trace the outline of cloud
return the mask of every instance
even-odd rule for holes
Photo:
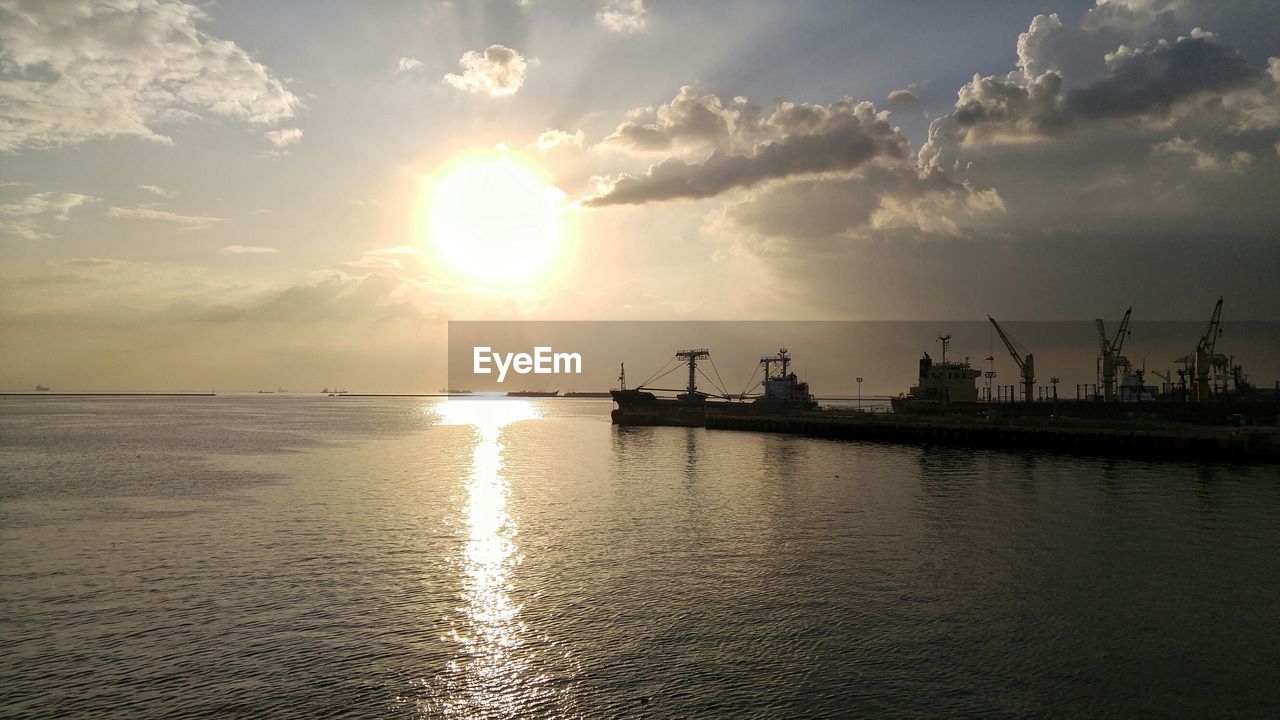
[[[279,148],[284,148],[301,142],[303,135],[303,130],[296,128],[287,128],[283,129],[271,131],[264,134],[267,140]]]
[[[459,66],[462,70],[461,74],[448,74],[443,77],[443,82],[462,91],[494,97],[513,96],[524,84],[527,62],[517,51],[499,44],[488,46],[482,53],[474,51],[465,52],[459,61]]]
[[[919,97],[914,93],[906,89],[899,89],[888,93],[887,100],[889,104],[904,108],[914,106],[919,104]]]
[[[545,152],[561,146],[572,146],[581,148],[585,140],[585,135],[583,131],[579,130],[572,134],[559,130],[547,130],[540,134],[536,141],[536,146],[540,151]]]
[[[50,261],[50,265],[66,267],[94,269],[108,267],[119,267],[125,263],[121,260],[105,258],[90,257],[88,258],[70,258],[62,260]]]
[[[185,121],[214,115],[267,126],[293,116],[300,102],[273,73],[234,43],[208,34],[199,25],[207,18],[203,10],[189,3],[148,0],[119,0],[109,3],[80,0],[20,3],[9,0],[0,5],[0,151],[73,146],[92,139],[130,136],[167,144],[173,142],[161,129]]]
[[[1036,311],[1062,303],[1072,287],[1094,287],[1090,299],[1134,301],[1176,294],[1180,286],[1219,284],[1238,274],[1242,293],[1274,297],[1274,284],[1234,254],[1274,255],[1274,229],[1280,226],[1280,173],[1280,58],[1250,63],[1224,37],[1200,30],[1180,13],[1186,2],[1112,2],[1086,13],[1090,26],[1069,26],[1056,16],[1038,16],[1017,40],[1017,65],[1002,74],[978,75],[959,88],[953,112],[935,121],[919,153],[871,104],[848,99],[824,106],[780,102],[764,110],[743,99],[686,87],[666,104],[633,110],[596,148],[596,160],[656,156],[643,173],[625,166],[601,179],[585,206],[652,203],[686,198],[721,198],[721,202],[665,211],[664,219],[690,248],[709,257],[765,257],[762,293],[774,292],[823,312],[847,313],[852,306],[890,314],[919,297],[939,312],[1006,295],[1034,299],[1042,286],[1059,294]],[[1145,272],[1141,283],[1116,267],[1163,267],[1162,279]]]
[[[745,98],[738,97],[726,102],[716,94],[700,92],[691,86],[682,86],[673,100],[656,108],[643,108],[631,112],[633,119],[623,122],[596,147],[636,152],[662,152],[685,149],[693,150],[709,147],[726,147],[734,137],[750,140],[753,128],[759,123],[760,109]],[[647,121],[640,121],[645,117],[652,118]]]
[[[217,250],[219,255],[252,255],[279,254],[280,252],[277,248],[258,246],[230,245]]]
[[[174,193],[156,185],[141,184],[137,187],[151,194],[164,198],[172,197]]]
[[[207,229],[218,223],[223,222],[223,218],[184,215],[145,207],[122,207],[114,206],[107,209],[106,216],[114,218],[164,222],[172,223],[193,230]]]
[[[423,63],[418,59],[414,57],[403,57],[399,59],[397,66],[397,72],[403,73],[410,72],[422,67]]]
[[[231,309],[208,318],[220,321],[245,320],[262,320],[288,322],[321,322],[350,321],[362,324],[401,320],[423,321],[431,318],[405,296],[405,290],[400,280],[390,275],[375,273],[357,277],[340,271],[326,271],[315,275],[302,283],[291,286],[251,307]]]
[[[674,156],[659,162],[640,175],[622,175],[595,197],[587,198],[583,204],[596,207],[621,204],[639,204],[666,200],[709,198],[735,188],[747,188],[768,180],[775,180],[816,173],[848,172],[878,158],[899,163],[908,161],[912,154],[910,144],[902,132],[888,123],[887,114],[878,112],[871,103],[848,99],[825,106],[782,102],[767,119],[742,130],[750,136],[762,135],[769,138],[741,152],[730,150],[732,138],[725,137],[705,160],[692,162]]]
[[[51,237],[41,229],[47,220],[62,222],[67,221],[72,210],[83,205],[95,202],[100,199],[93,196],[76,193],[41,192],[28,195],[17,202],[0,204],[0,233],[7,233],[30,240],[35,240]]]
[[[1069,90],[1065,98],[1065,110],[1068,115],[1089,119],[1116,118],[1168,113],[1173,106],[1183,101],[1206,95],[1220,95],[1253,84],[1263,78],[1263,71],[1249,65],[1235,49],[1220,43],[1212,35],[1196,29],[1190,37],[1179,37],[1173,44],[1163,41],[1149,49],[1133,49],[1123,45],[1105,58],[1109,72],[1104,79],[1081,88]]]
[[[1185,139],[1181,137],[1175,137],[1152,146],[1152,155],[1157,157],[1162,156],[1183,157],[1192,160],[1192,169],[1199,171],[1227,171],[1240,173],[1246,171],[1256,158],[1251,153],[1241,150],[1222,156],[1203,150],[1199,141],[1195,139]]]
[[[1222,43],[1212,34],[1197,29],[1171,42],[1162,40],[1141,49],[1122,45],[1104,56],[1105,74],[1097,80],[1076,87],[1056,68],[1032,77],[1026,72],[1012,72],[1002,77],[977,75],[960,89],[953,113],[935,120],[919,156],[924,164],[942,167],[954,165],[962,149],[984,143],[1034,140],[1065,136],[1082,124],[1113,120],[1144,121],[1147,126],[1166,124],[1198,109],[1199,100],[1237,113],[1236,125],[1264,125],[1275,120],[1276,83],[1266,71],[1249,65],[1235,49]],[[1029,55],[1021,60],[1026,68],[1036,67],[1035,57]],[[1030,52],[1020,46],[1020,54]]]
[[[774,185],[729,208],[726,215],[739,228],[746,231],[749,247],[767,254],[785,253],[825,253],[839,246],[842,241],[870,237],[874,232],[910,231],[923,235],[959,237],[975,217],[1005,212],[1004,202],[995,190],[977,190],[949,179],[942,172],[917,172],[913,167],[870,167],[856,174],[837,178],[812,178]]]
[[[626,35],[642,31],[645,27],[647,22],[646,17],[647,12],[643,4],[643,0],[604,0],[596,14],[596,19],[599,24],[613,32]]]
[[[408,246],[395,246],[393,247],[372,250],[364,252],[367,255],[387,256],[420,255],[421,251],[416,248]]]

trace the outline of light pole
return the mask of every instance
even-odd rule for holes
[[[857,377],[856,381],[858,385],[858,406],[859,412],[861,409],[861,385],[863,381],[863,377]]]

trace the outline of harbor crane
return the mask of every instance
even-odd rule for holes
[[[1035,387],[1034,356],[1022,344],[1011,338],[993,317],[988,316],[989,320],[1020,370],[1023,383],[1023,395],[1026,402],[1034,401]]]
[[[1128,307],[1113,339],[1108,339],[1103,319],[1099,318],[1096,321],[1101,353],[1100,359],[1102,380],[1104,391],[1104,401],[1109,402],[1115,400],[1116,374],[1117,365],[1128,368],[1128,361],[1120,354],[1125,338],[1129,335],[1128,328],[1132,307]]]
[[[1221,313],[1224,299],[1220,296],[1214,308],[1208,327],[1196,346],[1195,354],[1196,398],[1198,402],[1205,402],[1211,399],[1210,373],[1211,366],[1220,362],[1219,357],[1215,354],[1217,338],[1222,334],[1221,323]]]

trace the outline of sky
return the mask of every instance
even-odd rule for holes
[[[451,320],[980,320],[988,314],[1013,320],[1114,320],[1131,304],[1137,320],[1205,320],[1222,294],[1225,320],[1280,320],[1280,244],[1280,2],[1175,0],[719,3],[631,0],[470,2],[0,1],[0,389],[252,389],[432,391],[445,382],[445,324]]]

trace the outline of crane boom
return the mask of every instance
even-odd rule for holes
[[[1115,355],[1119,355],[1125,340],[1128,335],[1128,327],[1132,311],[1131,305],[1125,313],[1115,336],[1110,345],[1112,351]]]
[[[1215,353],[1217,337],[1221,334],[1220,324],[1223,301],[1221,296],[1216,304],[1209,323],[1205,333],[1200,340],[1197,346],[1197,350],[1203,350],[1211,356]]]
[[[1033,354],[1027,351],[1025,347],[1010,337],[993,317],[988,316],[989,320],[1020,370],[1022,375],[1024,400],[1030,402],[1034,400],[1035,385],[1034,370],[1034,359]]]
[[[1195,353],[1196,369],[1196,395],[1198,401],[1203,402],[1211,400],[1210,375],[1210,366],[1214,359],[1217,339],[1221,332],[1220,322],[1223,303],[1223,298],[1220,296],[1215,306],[1208,326],[1205,333],[1198,342]]]
[[[1127,360],[1120,356],[1120,352],[1128,332],[1128,326],[1132,310],[1130,306],[1126,311],[1113,339],[1108,341],[1104,322],[1101,318],[1096,319],[1096,323],[1101,351],[1100,361],[1104,401],[1109,402],[1115,399],[1116,371],[1117,364],[1127,366]]]

